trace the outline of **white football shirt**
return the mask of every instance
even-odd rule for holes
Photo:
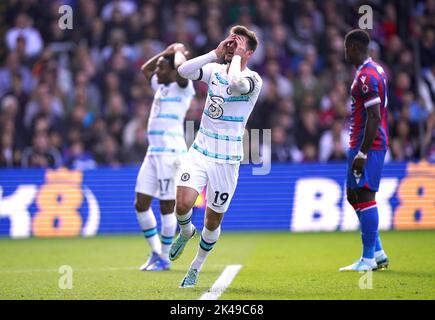
[[[187,152],[187,148],[184,135],[184,122],[186,113],[189,107],[195,92],[191,79],[185,88],[180,87],[175,81],[167,85],[163,84],[158,84],[156,74],[151,77],[151,86],[155,93],[148,122],[148,142],[149,140],[148,154],[155,155],[166,155],[170,154],[174,155]]]
[[[249,91],[244,94],[237,92],[231,92],[229,86],[227,70],[227,65],[215,63],[208,63],[201,68],[199,80],[208,84],[208,93],[199,131],[192,147],[209,158],[211,161],[222,163],[238,163],[243,160],[243,136],[247,121],[251,113],[258,98],[262,85],[262,78],[255,72],[246,67],[240,74],[241,77],[248,79],[250,86]]]

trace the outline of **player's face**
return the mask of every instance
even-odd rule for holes
[[[157,80],[159,84],[163,83],[167,83],[171,82],[171,75],[173,70],[170,66],[169,62],[165,59],[162,57],[160,57],[157,62],[155,71],[157,78]]]
[[[233,42],[228,43],[226,49],[226,50],[224,58],[225,62],[229,63],[231,62],[234,55],[235,50],[237,46],[237,45],[236,41],[231,41]],[[247,49],[241,54],[242,59],[249,59],[253,52],[252,50]],[[249,40],[246,38],[247,37],[241,36],[244,37],[247,42]]]

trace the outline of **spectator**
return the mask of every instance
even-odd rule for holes
[[[312,67],[308,62],[303,61],[299,64],[298,75],[294,82],[294,97],[296,105],[300,105],[304,96],[307,95],[314,96],[316,103],[320,101],[322,94],[323,89],[318,79],[314,76]]]
[[[146,103],[140,102],[135,105],[135,115],[125,126],[123,133],[123,144],[127,149],[134,144],[137,139],[137,130],[142,130],[142,133],[145,137],[150,108]],[[144,147],[145,151],[147,149]]]
[[[411,138],[409,133],[410,129],[409,123],[404,119],[399,119],[396,126],[394,134],[394,138],[392,139],[391,146],[392,152],[395,159],[399,161],[413,160],[417,157],[416,153],[417,149],[415,141]]]
[[[291,82],[280,73],[280,68],[278,62],[274,60],[272,60],[267,63],[266,68],[266,74],[263,80],[263,87],[262,91],[263,95],[268,91],[270,86],[270,82],[275,82],[277,91],[278,98],[283,99],[289,99],[293,92],[293,87]]]
[[[66,156],[66,160],[65,164],[68,168],[76,170],[86,170],[95,169],[97,166],[97,162],[95,161],[90,153],[85,151],[83,142],[79,141],[73,142],[68,151]]]
[[[24,50],[26,57],[34,57],[39,54],[42,50],[44,45],[40,34],[38,30],[32,26],[32,20],[26,13],[21,13],[17,15],[15,22],[15,27],[9,30],[6,34],[5,40],[8,47],[11,51],[15,50],[19,44],[18,39],[21,39],[22,43],[25,47],[25,50]]]
[[[103,139],[101,143],[97,147],[96,155],[96,159],[99,165],[102,165],[112,167],[119,167],[123,161],[118,142],[114,137],[110,135],[106,135]]]
[[[433,112],[429,117],[426,131],[423,144],[423,150],[425,150],[425,155],[428,161],[435,161],[435,112]]]
[[[23,92],[27,94],[30,93],[33,88],[33,78],[30,71],[26,66],[20,65],[19,57],[16,52],[10,52],[7,57],[5,66],[2,68],[0,68],[0,97],[3,97],[12,87],[14,77],[18,77],[21,79],[22,83]]]
[[[272,134],[271,157],[271,161],[287,162],[291,162],[293,160],[292,153],[292,146],[288,136],[285,129],[279,126],[275,126],[277,127],[272,128]]]
[[[49,91],[48,85],[44,83],[40,83],[36,90],[35,95],[29,102],[26,107],[26,111],[24,117],[24,123],[27,128],[30,129],[35,118],[39,114],[43,114],[47,116],[54,122],[59,122],[64,114],[64,110],[62,101],[57,97],[52,95]]]
[[[433,26],[432,28],[428,28],[424,30],[422,40],[421,38],[420,47],[420,54],[421,66],[424,67],[429,67],[433,62],[433,60],[435,56],[435,30]]]
[[[114,11],[118,10],[119,12],[124,18],[129,16],[133,14],[136,10],[136,5],[134,1],[126,0],[112,0],[105,5],[102,10],[102,18],[107,21],[108,20],[112,17]]]
[[[319,160],[322,162],[327,162],[331,160],[343,160],[346,158],[347,152],[349,145],[349,136],[348,132],[344,127],[344,121],[340,118],[336,118],[333,122],[331,129],[324,132],[321,137],[319,145],[320,152],[319,153]]]
[[[7,167],[11,168],[14,167],[19,166],[20,152],[14,147],[13,142],[14,138],[12,133],[6,132],[2,132],[1,135],[0,142],[1,140],[0,147],[0,167]]]
[[[31,147],[27,147],[23,152],[21,162],[21,166],[27,168],[58,168],[62,163],[61,154],[54,148],[50,144],[49,138],[47,133],[43,131],[37,131],[33,137],[33,143]]]
[[[307,153],[306,155],[310,160],[313,155],[313,145],[317,155],[317,151],[321,133],[316,121],[318,121],[316,112],[312,109],[306,109],[302,111],[301,120],[298,124],[297,128],[295,132],[296,141],[298,148],[304,152],[305,147],[308,150],[305,150]]]
[[[45,138],[50,149],[58,150],[72,166],[71,152],[80,156],[86,154],[100,165],[116,166],[139,159],[146,148],[141,144],[147,136],[141,134],[146,128],[149,107],[154,93],[138,69],[145,61],[174,41],[182,41],[193,56],[213,50],[232,24],[242,24],[256,31],[261,44],[251,60],[252,67],[263,77],[264,85],[260,98],[249,120],[249,128],[274,128],[274,161],[342,160],[345,149],[337,118],[341,120],[341,131],[347,131],[351,105],[349,92],[355,69],[344,62],[343,35],[357,24],[359,13],[354,1],[287,1],[281,0],[205,1],[200,3],[192,0],[178,2],[118,0],[105,1],[75,0],[74,30],[59,30],[57,22],[59,1],[6,1],[4,25],[5,43],[0,67],[0,130],[5,136],[2,142],[4,165],[21,165],[20,156],[26,148],[27,163],[29,150],[37,145],[31,135],[38,135],[38,146],[43,145]],[[434,1],[417,1],[410,12],[403,12],[405,5],[391,0],[383,6],[372,6],[374,13],[374,28],[371,32],[370,56],[381,64],[388,75],[390,89],[388,99],[392,160],[418,159],[421,154],[433,160],[433,116],[435,99],[434,34],[435,8]],[[197,93],[187,114],[187,120],[192,121],[198,131],[208,87],[198,81],[195,85]],[[55,166],[50,158],[36,153],[32,166]],[[414,35],[418,43],[416,48],[407,34]],[[417,74],[416,61],[420,63],[421,74]],[[400,20],[412,16],[412,23]],[[415,50],[419,50],[419,59],[414,59]]]
[[[316,145],[310,142],[304,142],[302,148],[302,158],[301,162],[304,163],[313,163],[318,161],[318,149]]]
[[[107,124],[108,133],[115,137],[118,143],[122,143],[122,139],[123,129],[128,121],[128,117],[126,114],[126,109],[125,105],[124,100],[120,94],[115,93],[110,96],[108,103],[108,105],[106,108],[105,117],[104,117]]]
[[[136,164],[141,163],[144,159],[147,150],[148,144],[145,131],[143,127],[137,127],[134,133],[134,139],[132,144],[128,145],[124,150],[124,159],[125,163],[130,164]]]
[[[435,111],[435,63],[433,60],[431,68],[427,68],[422,70],[422,75],[419,82],[420,85],[418,89],[420,96],[423,101],[423,105],[428,112],[432,112]]]

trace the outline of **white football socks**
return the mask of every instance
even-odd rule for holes
[[[147,211],[141,212],[136,212],[138,221],[146,239],[148,242],[153,252],[155,252],[160,255],[162,251],[162,247],[157,230],[157,223],[153,212],[150,207]]]
[[[208,230],[204,225],[202,232],[198,250],[197,254],[194,260],[191,265],[191,268],[196,269],[200,271],[204,263],[206,258],[212,249],[220,236],[221,229],[220,225],[216,230],[212,231]]]
[[[161,240],[162,248],[161,257],[166,260],[169,261],[169,253],[170,249],[176,230],[177,224],[177,220],[174,213],[169,213],[171,214],[161,214],[161,221],[162,225],[161,230]]]
[[[183,215],[179,215],[176,211],[176,218],[178,222],[178,224],[180,228],[180,232],[183,236],[187,237],[191,237],[192,235],[193,230],[193,226],[191,222],[192,214],[192,210],[190,210],[187,214]]]

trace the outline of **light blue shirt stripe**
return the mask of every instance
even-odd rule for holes
[[[220,140],[233,141],[242,141],[242,137],[240,136],[236,136],[222,135],[214,133],[205,129],[201,127],[199,130],[200,132],[209,137]]]
[[[183,150],[179,150],[174,148],[160,147],[156,147],[150,146],[148,151],[150,152],[161,153],[169,152],[170,153],[184,153],[187,151]]]
[[[224,121],[237,122],[244,122],[244,117],[226,116],[222,116],[219,118],[211,118],[210,116],[211,119]],[[208,110],[206,109],[205,108],[204,113],[205,115],[209,116]]]
[[[171,119],[175,120],[179,120],[181,118],[178,115],[174,114],[159,114],[155,117],[158,118]]]
[[[208,151],[200,147],[195,143],[193,145],[194,150],[195,149],[206,156],[217,159],[224,160],[228,160],[239,161],[241,160],[241,156],[233,156],[215,153]]]
[[[240,95],[242,96],[232,96],[224,98],[223,98],[225,102],[230,102],[249,101],[249,96],[245,95]],[[210,89],[208,89],[208,94],[211,96],[216,96],[212,90]]]
[[[184,134],[182,133],[168,131],[160,130],[151,130],[147,132],[149,133],[147,134],[152,135],[168,136],[179,137],[184,137]]]
[[[178,96],[174,97],[170,97],[160,98],[159,100],[162,102],[181,102],[182,100],[182,98]]]
[[[229,84],[227,80],[222,77],[217,71],[215,74],[215,75],[217,79],[220,83],[224,85],[228,85]]]
[[[231,96],[233,97],[224,98],[225,102],[230,102],[249,101],[249,96]]]

